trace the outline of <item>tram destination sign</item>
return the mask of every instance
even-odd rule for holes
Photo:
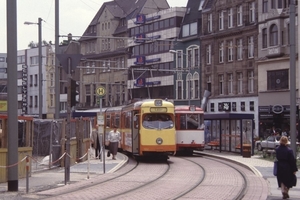
[[[155,113],[166,113],[167,112],[167,108],[165,107],[151,107],[150,110],[150,112]]]

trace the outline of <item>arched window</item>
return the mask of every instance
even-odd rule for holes
[[[192,86],[193,88],[192,83],[192,74],[190,73],[188,73],[186,77],[186,99],[188,100],[193,98],[192,95]]]
[[[273,46],[278,45],[278,30],[277,25],[274,24],[270,26],[270,46]]]
[[[192,95],[193,99],[198,99],[200,97],[199,92],[199,73],[195,72],[193,75],[193,88]]]

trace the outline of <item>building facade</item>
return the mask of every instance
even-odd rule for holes
[[[289,14],[289,1],[264,1],[258,1],[258,25],[259,23],[258,30],[258,59],[257,63],[258,67],[258,75],[259,117],[259,133],[261,137],[269,134],[273,126],[280,132],[284,130],[289,131],[290,127],[290,76],[290,27],[291,29]],[[296,97],[299,97],[299,67],[296,67]],[[293,45],[296,45],[296,52],[298,52],[298,23],[295,24],[296,38]],[[296,111],[297,119],[299,119],[298,113],[298,106],[294,110]],[[296,66],[298,66],[298,58],[296,61]]]
[[[255,127],[254,132],[257,137],[258,133],[258,90],[257,81],[258,73],[256,64],[258,47],[257,39],[258,31],[258,7],[257,1],[253,0],[239,1],[211,0],[206,0],[202,9],[202,35],[200,36],[201,44],[202,78],[202,91],[207,90],[211,92],[207,105],[206,114],[221,113],[254,114]]]
[[[80,94],[79,103],[77,107],[84,108],[99,107],[100,102],[96,94],[96,90],[99,86],[106,88],[106,95],[101,99],[103,107],[114,106],[126,104],[131,98],[128,93],[128,85],[127,81],[128,71],[128,64],[127,60],[131,57],[130,52],[128,52],[128,39],[129,35],[128,26],[128,21],[130,21],[138,14],[146,14],[169,8],[167,1],[155,0],[143,0],[139,1],[127,0],[114,0],[103,4],[79,41],[81,45],[81,52],[83,56],[80,66],[80,75],[79,88]]]
[[[201,106],[201,82],[202,78],[201,75],[200,44],[200,40],[202,25],[202,8],[204,0],[195,1],[189,0],[186,7],[186,12],[182,21],[180,32],[178,37],[178,41],[174,44],[175,56],[175,62],[176,72],[174,76],[174,101],[176,105],[192,105]]]
[[[128,47],[128,51],[130,52],[130,56],[128,60],[128,90],[130,98],[131,99],[143,98],[141,99],[151,98],[174,99],[174,74],[176,71],[174,60],[174,55],[169,52],[173,49],[176,42],[176,38],[178,37],[182,20],[185,13],[186,8],[171,8],[167,9],[164,9],[148,15],[139,14],[133,19],[128,21],[128,28],[130,32],[130,38],[134,38],[133,40],[129,40]]]

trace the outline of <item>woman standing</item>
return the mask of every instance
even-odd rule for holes
[[[112,159],[115,160],[116,160],[115,155],[117,154],[119,141],[121,140],[121,136],[119,131],[117,131],[117,127],[115,125],[113,130],[109,132],[108,136],[109,144],[109,150],[112,155]]]
[[[295,158],[293,152],[293,150],[287,146],[288,140],[287,136],[282,136],[280,140],[280,146],[275,149],[276,153],[276,157],[278,161],[277,172],[277,177],[278,187],[280,187],[282,192],[283,198],[284,199],[290,198],[288,193],[289,189],[296,185],[295,184],[295,178],[296,171],[298,171]]]

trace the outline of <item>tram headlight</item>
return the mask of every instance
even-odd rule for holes
[[[163,141],[162,138],[157,138],[156,141],[157,144],[160,145],[164,142]]]

